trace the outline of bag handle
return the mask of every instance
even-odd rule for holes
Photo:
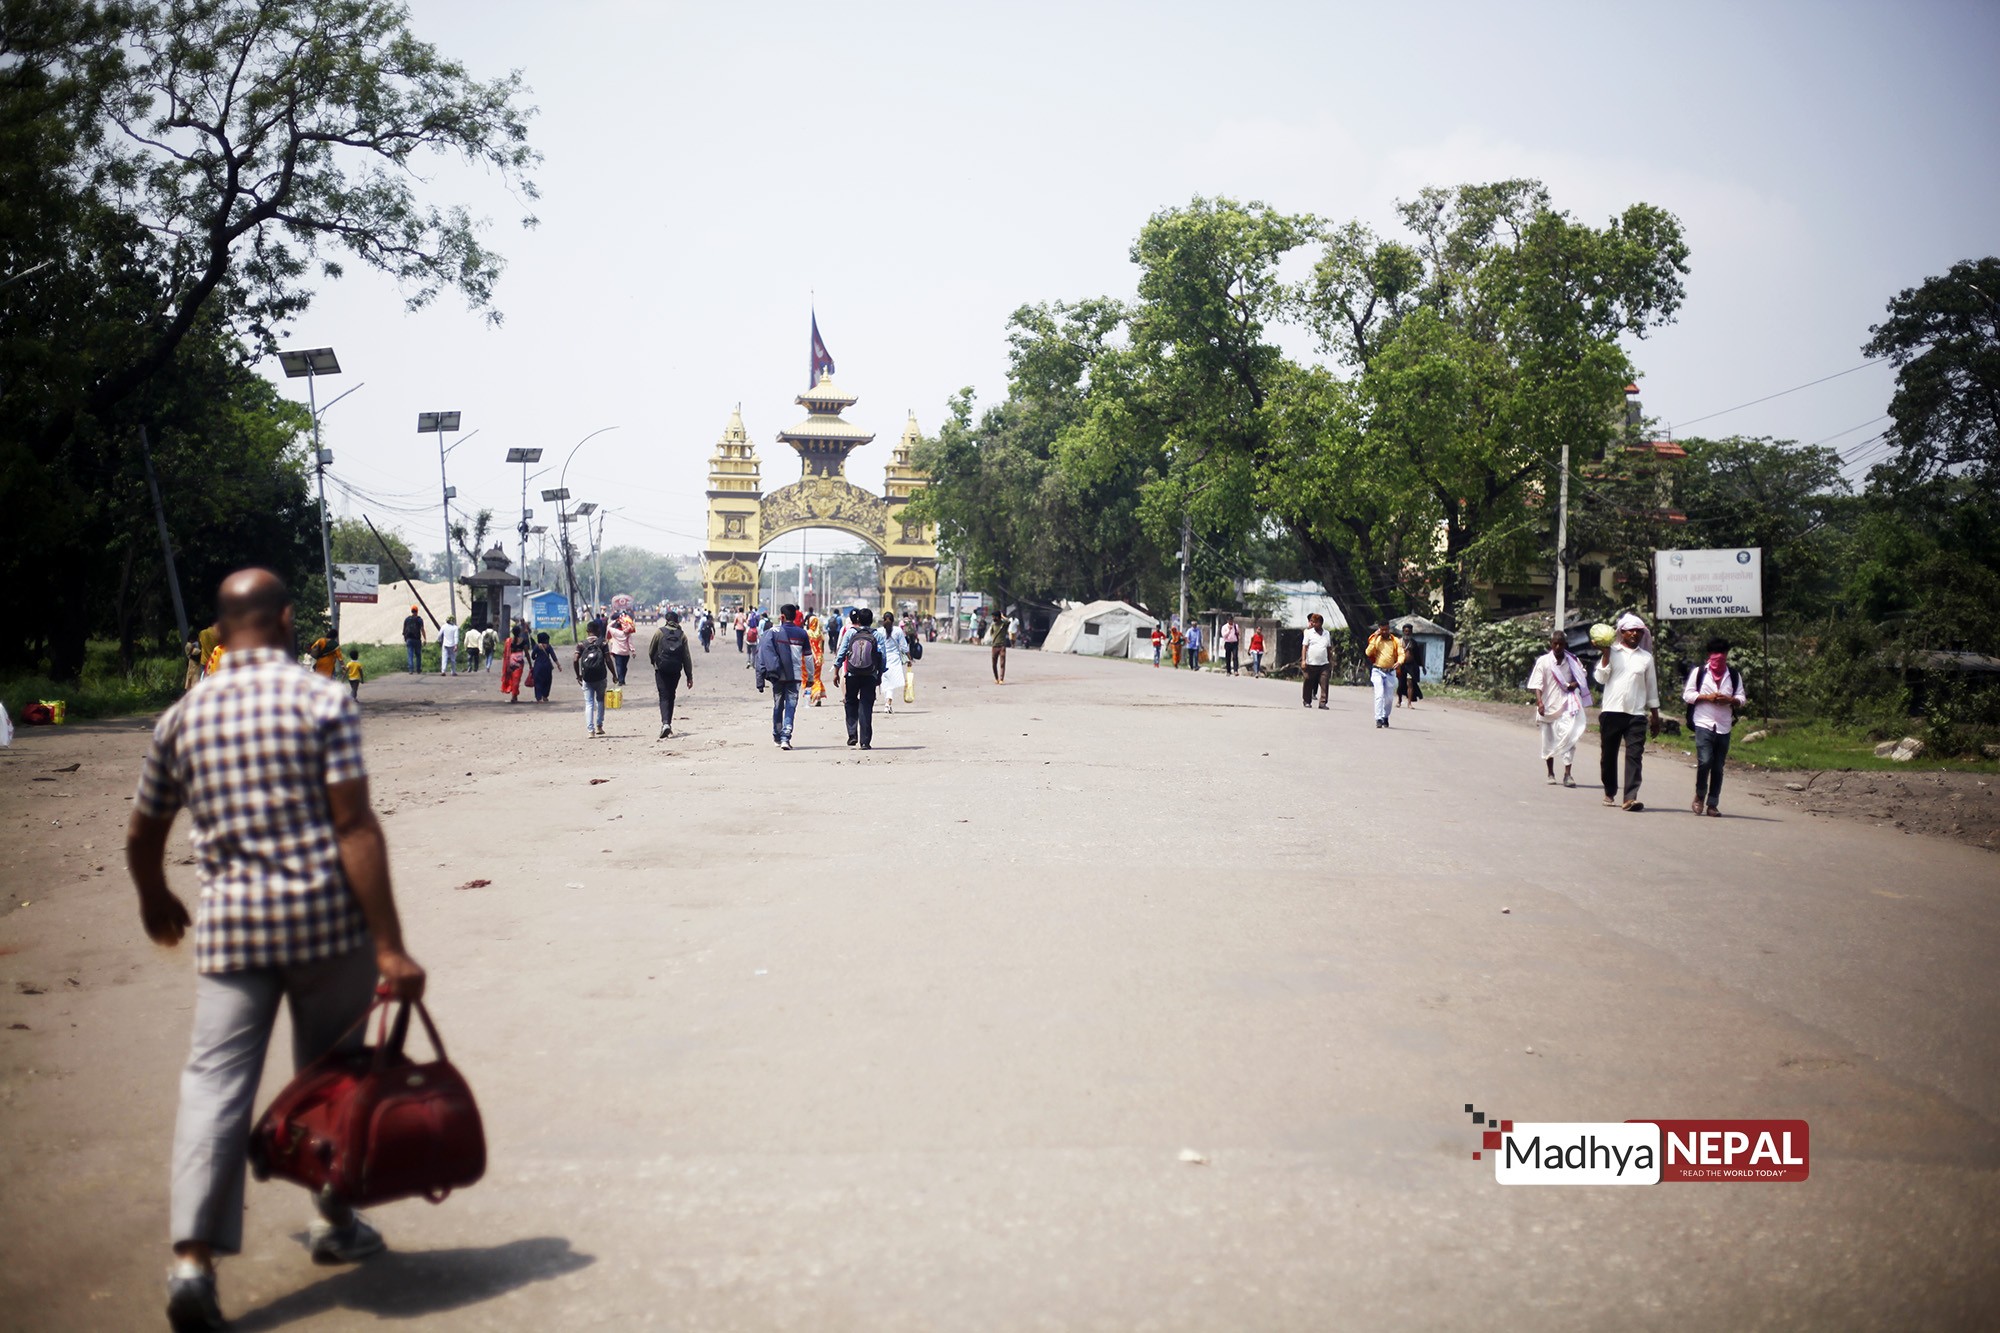
[[[440,1062],[448,1061],[446,1050],[431,1018],[421,1000],[401,1002],[391,1025],[385,1009],[392,1002],[384,989],[378,989],[376,1005],[383,1007],[386,1038],[378,1041],[374,1063],[378,1070],[391,1059],[402,1055],[407,1036],[411,1011],[414,1009]]]

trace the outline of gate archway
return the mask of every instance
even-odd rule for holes
[[[703,596],[705,604],[718,611],[763,605],[759,553],[785,534],[811,528],[833,529],[858,537],[878,555],[881,574],[877,609],[891,608],[920,615],[936,615],[937,561],[934,526],[902,515],[905,505],[929,479],[912,461],[912,449],[922,438],[913,412],[886,471],[885,493],[879,496],[848,481],[844,469],[849,453],[873,440],[873,434],[846,422],[840,413],[858,400],[836,388],[829,372],[794,402],[808,409],[808,419],[777,436],[799,454],[802,468],[799,480],[766,494],[761,487],[761,465],[737,407],[711,455],[707,493],[707,543],[703,551]]]

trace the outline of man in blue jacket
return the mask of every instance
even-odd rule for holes
[[[809,638],[798,620],[796,604],[786,604],[780,608],[777,622],[761,632],[758,643],[757,669],[763,682],[769,685],[773,694],[773,741],[786,750],[791,750],[795,716],[802,685],[811,685],[813,666]]]

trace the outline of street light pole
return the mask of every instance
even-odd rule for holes
[[[449,505],[454,493],[448,485],[445,462],[445,448],[442,437],[445,431],[459,431],[462,413],[457,411],[419,412],[418,433],[432,432],[436,434],[440,460],[440,473],[443,513],[444,551],[446,566],[446,592],[450,607],[448,619],[455,619],[456,608],[455,571],[449,515]]]
[[[334,589],[324,485],[324,469],[331,460],[329,453],[321,447],[315,383],[318,374],[339,374],[340,367],[333,348],[319,348],[280,353],[281,364],[288,378],[304,377],[308,379],[309,409],[312,418],[313,440],[322,543],[323,565],[331,637],[336,644],[339,639],[339,603]]]
[[[528,585],[528,580],[525,548],[532,511],[526,505],[527,484],[531,477],[527,470],[528,466],[540,460],[543,450],[539,447],[527,448],[510,448],[506,457],[506,462],[522,464],[521,510],[517,530],[519,542],[520,562],[516,573],[520,580],[520,611],[524,620],[526,613],[525,597]]]
[[[570,559],[567,534],[567,518],[563,523],[562,538],[565,557],[565,565],[568,572],[570,603],[570,616],[573,642],[576,637],[576,621],[574,576]],[[596,430],[579,440],[566,457],[559,475],[558,488],[567,498],[566,473],[568,465],[582,445],[596,436],[620,428],[615,425]]]

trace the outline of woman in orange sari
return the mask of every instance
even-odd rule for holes
[[[503,649],[503,669],[500,690],[511,697],[511,702],[518,704],[520,691],[527,664],[527,638],[524,623],[517,621]]]
[[[822,706],[826,691],[823,681],[826,650],[825,625],[817,614],[808,618],[806,629],[814,664],[813,678],[810,691],[811,706]]]

